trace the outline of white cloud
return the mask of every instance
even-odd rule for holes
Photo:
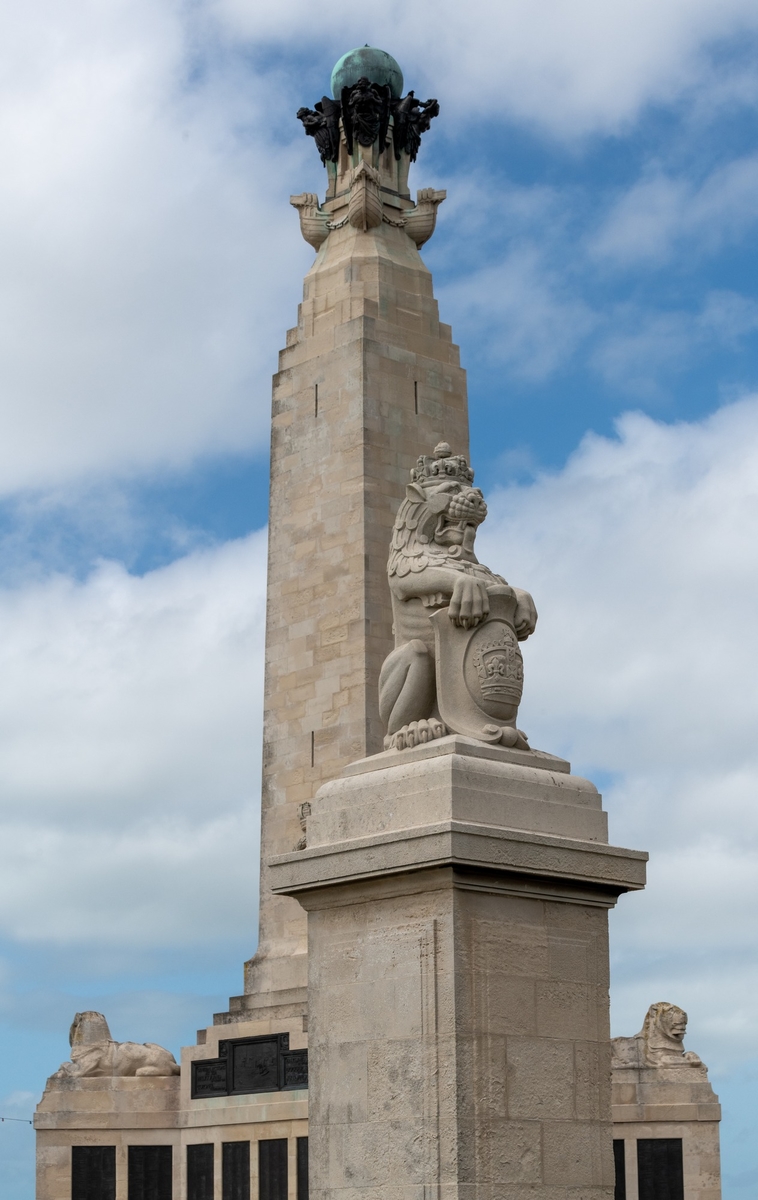
[[[294,320],[298,295],[287,282],[298,277],[311,259],[287,202],[287,182],[310,157],[306,145],[278,146],[261,114],[277,101],[277,78],[199,58],[187,12],[173,5],[75,0],[64,7],[45,0],[9,12],[0,57],[0,250],[4,262],[0,292],[0,492],[67,481],[79,476],[187,465],[198,454],[264,445],[268,437],[269,381],[284,328]]]
[[[636,413],[619,420],[617,440],[589,435],[562,472],[495,494],[481,537],[481,558],[533,592],[541,615],[537,632],[526,648],[526,698],[521,718],[535,745],[571,757],[580,771],[609,773],[614,782],[608,790],[612,841],[652,851],[649,885],[644,895],[622,898],[613,920],[617,972],[613,994],[618,1032],[635,1032],[648,1004],[664,997],[692,1010],[692,1045],[719,1063],[758,1052],[758,942],[752,917],[758,898],[758,751],[755,734],[758,721],[756,595],[758,591],[758,397],[724,407],[704,422],[666,426]]]
[[[703,46],[758,25],[755,7],[746,0],[650,0],[600,5],[595,0],[489,3],[400,6],[373,14],[344,12],[344,7],[234,0],[183,7],[168,3],[37,0],[7,7],[0,61],[0,253],[0,495],[87,479],[189,466],[199,455],[261,447],[267,438],[269,375],[299,297],[292,287],[312,259],[286,201],[289,192],[324,182],[315,154],[294,124],[293,78],[326,78],[332,57],[367,37],[398,53],[410,82],[443,94],[447,132],[460,137],[476,114],[538,124],[557,136],[622,129],[653,99],[674,99],[688,89],[722,87],[729,69],[707,61]],[[536,269],[529,246],[520,246],[496,274],[469,272],[468,295],[488,286],[504,321],[499,354],[526,376],[541,377],[567,358],[596,318],[569,287]],[[656,253],[674,237],[683,204],[693,231],[743,225],[755,191],[755,161],[749,158],[723,170],[700,188],[667,179],[647,184],[621,202],[598,243],[607,255]],[[524,225],[523,200],[533,217],[556,213],[548,189],[482,198],[481,209],[507,222]],[[478,220],[473,195],[469,224]]]
[[[686,92],[718,87],[731,72],[727,66],[717,73],[703,51],[709,43],[756,30],[758,17],[751,0],[619,0],[612,4],[589,0],[475,0],[464,6],[448,0],[412,5],[397,3],[373,11],[347,9],[335,0],[325,0],[316,10],[304,0],[262,3],[258,0],[217,0],[214,7],[233,35],[263,42],[286,42],[306,52],[315,44],[329,43],[335,59],[347,49],[370,41],[396,55],[411,85],[445,98],[462,123],[474,112],[492,112],[538,124],[559,136],[618,130],[651,102],[674,100]]]
[[[705,295],[700,311],[679,310],[650,312],[635,306],[618,306],[612,313],[604,331],[590,357],[590,364],[607,382],[640,398],[661,393],[661,379],[690,369],[704,352],[720,347],[737,351],[746,336],[758,330],[758,302],[727,290],[714,290]]]
[[[598,259],[606,259],[618,265],[649,263],[661,265],[668,261],[683,242],[695,245],[698,258],[740,238],[751,225],[758,222],[758,156],[750,155],[727,163],[714,170],[699,184],[694,179],[657,173],[639,181],[618,199],[598,232],[589,242],[590,255]]]
[[[481,338],[488,358],[507,363],[517,376],[533,381],[545,379],[565,363],[599,323],[599,318],[571,287],[563,274],[546,263],[544,254],[533,245],[525,242],[513,247],[502,262],[472,271],[465,278],[439,290],[444,311],[453,318],[458,335]]]
[[[12,938],[120,946],[186,945],[248,929],[254,941],[255,919],[265,561],[265,537],[260,534],[195,554],[139,578],[130,576],[116,563],[104,563],[83,584],[58,576],[0,593],[0,838],[3,854],[0,889],[1,932]]]

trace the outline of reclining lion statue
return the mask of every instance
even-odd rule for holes
[[[444,736],[450,731],[440,712],[438,685],[440,665],[436,659],[434,614],[445,608],[450,621],[457,629],[472,630],[487,620],[496,592],[510,608],[507,617],[514,633],[483,649],[488,661],[478,661],[491,694],[499,676],[512,675],[516,700],[510,709],[490,707],[502,721],[499,730],[491,734],[507,745],[528,749],[527,737],[514,727],[523,673],[516,639],[523,642],[534,630],[538,616],[530,593],[512,587],[475,557],[474,546],[477,528],[484,520],[488,511],[481,490],[472,486],[474,473],[463,456],[453,455],[449,444],[439,443],[431,456],[420,456],[395,521],[388,565],[392,604],[395,647],[382,666],[379,684],[379,713],[386,727],[385,749],[403,749]],[[485,722],[489,720],[480,703],[477,710]]]
[[[658,1002],[651,1005],[645,1017],[641,1031],[631,1038],[619,1037],[612,1039],[613,1068],[634,1067],[700,1067],[704,1065],[697,1054],[684,1051],[683,1043],[688,1021],[687,1013],[677,1006],[666,1002]]]
[[[133,1076],[171,1076],[180,1074],[180,1067],[171,1053],[159,1045],[152,1043],[117,1042],[112,1039],[107,1021],[103,1014],[91,1010],[76,1014],[69,1033],[69,1043],[71,1047],[71,1061],[65,1062],[51,1078],[55,1080],[84,1077]]]

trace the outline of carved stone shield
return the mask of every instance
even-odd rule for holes
[[[467,630],[452,624],[447,606],[431,615],[435,633],[437,697],[440,716],[449,730],[487,742],[513,744],[518,710],[523,688],[523,662],[514,625],[516,597],[512,589],[506,585],[490,590],[490,615],[475,628]]]

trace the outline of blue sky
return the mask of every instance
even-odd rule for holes
[[[473,462],[492,509],[482,533],[483,559],[534,594],[542,617],[528,649],[524,724],[534,744],[567,756],[604,789],[614,841],[651,851],[650,888],[612,914],[614,1033],[634,1033],[651,1001],[669,999],[690,1011],[689,1046],[704,1057],[723,1102],[724,1200],[748,1200],[758,1186],[758,945],[753,914],[758,897],[755,598],[758,587],[758,10],[747,0],[553,0],[389,5],[372,14],[294,0],[169,3],[35,0],[5,8],[0,87],[0,249],[0,823],[0,1025],[3,1047],[0,1116],[29,1116],[47,1077],[67,1054],[67,1026],[77,1008],[101,1008],[117,1038],[185,1045],[241,985],[241,963],[255,948],[258,778],[270,380],[313,253],[300,237],[289,194],[324,190],[323,168],[293,114],[326,91],[332,64],[349,47],[371,41],[398,57],[408,85],[442,104],[413,172],[411,185],[447,188],[435,235],[423,253],[469,375]],[[10,1200],[33,1195],[30,1127],[0,1123],[0,1154]]]

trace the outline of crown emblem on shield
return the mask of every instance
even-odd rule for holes
[[[508,627],[500,626],[497,633],[479,644],[473,658],[483,699],[494,701],[520,700],[523,683],[523,662],[515,636]]]

